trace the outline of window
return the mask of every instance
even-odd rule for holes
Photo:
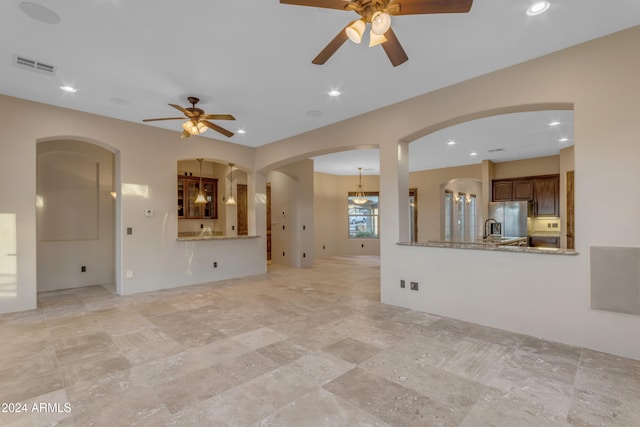
[[[368,201],[363,204],[356,204],[353,200],[356,194],[350,192],[348,199],[348,220],[349,238],[379,238],[379,193],[375,192],[366,193]]]
[[[476,240],[476,219],[477,213],[476,194],[455,193],[449,190],[444,190],[443,210],[442,215],[443,220],[442,229],[445,241],[449,241],[472,242]]]

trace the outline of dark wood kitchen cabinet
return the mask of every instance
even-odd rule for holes
[[[531,236],[529,242],[529,247],[546,248],[560,248],[560,237],[542,236]]]
[[[217,179],[206,178],[202,178],[203,194],[208,203],[204,204],[195,204],[194,201],[199,191],[200,179],[195,177],[188,177],[179,175],[177,180],[178,188],[178,199],[177,210],[178,218],[203,219],[218,219],[217,186]]]
[[[528,201],[533,202],[533,215],[537,217],[558,217],[560,212],[559,205],[559,175],[546,175],[542,176],[524,177],[519,178],[492,180],[492,201],[496,202],[511,201]]]
[[[512,180],[499,180],[501,181],[494,180],[492,187],[492,201],[498,202],[505,201],[512,201]]]
[[[514,179],[512,182],[512,201],[534,201],[534,185],[532,179]]]
[[[559,217],[559,178],[558,174],[553,176],[533,178],[534,196],[534,214],[536,217],[541,216]]]

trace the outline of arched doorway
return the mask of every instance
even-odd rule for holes
[[[36,147],[37,165],[36,173],[37,261],[37,292],[97,285],[101,285],[116,293],[117,286],[116,249],[118,244],[116,236],[116,155],[112,151],[90,142],[65,138],[39,142]]]

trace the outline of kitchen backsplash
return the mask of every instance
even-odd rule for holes
[[[529,218],[528,222],[528,226],[529,232],[548,232],[561,233],[561,221],[559,217],[550,217],[548,218]]]

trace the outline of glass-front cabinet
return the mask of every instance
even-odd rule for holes
[[[202,178],[203,194],[208,203],[204,204],[195,204],[194,202],[198,194],[200,185],[200,179],[195,177],[178,176],[178,200],[177,209],[179,218],[202,219],[218,219],[217,192],[217,179],[206,178]]]

